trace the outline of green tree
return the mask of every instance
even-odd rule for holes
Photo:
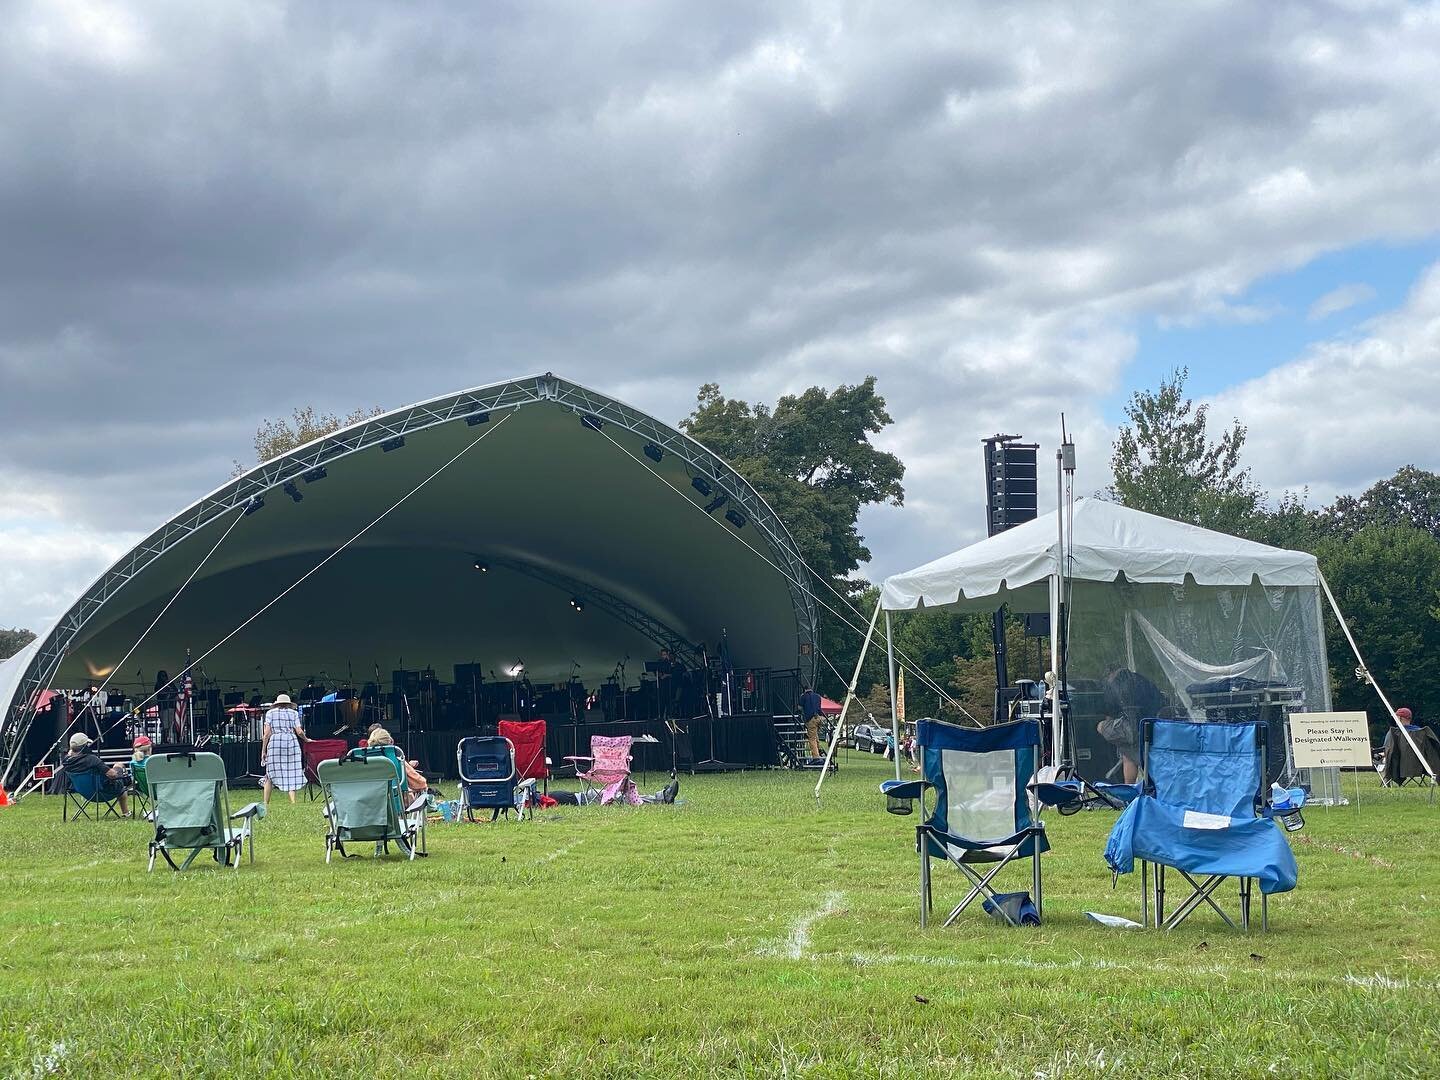
[[[253,443],[257,464],[271,460],[297,447],[350,425],[381,414],[385,411],[379,406],[368,409],[356,409],[342,418],[332,413],[318,412],[313,405],[292,410],[291,419],[265,419],[256,431]],[[248,467],[236,459],[231,475],[240,476]]]
[[[1189,369],[1174,370],[1155,392],[1136,390],[1125,410],[1129,423],[1121,427],[1113,446],[1111,464],[1114,479],[1106,496],[1126,506],[1204,527],[1232,533],[1245,533],[1263,507],[1263,495],[1239,460],[1248,433],[1238,419],[1215,440],[1210,437],[1207,405],[1196,406],[1183,392]]]
[[[1440,540],[1440,475],[1408,464],[1389,478],[1379,481],[1358,496],[1341,496],[1325,511],[1328,527],[1343,535],[1352,535],[1369,526],[1403,526],[1421,529]]]
[[[1395,705],[1408,704],[1421,719],[1440,719],[1440,611],[1435,602],[1440,593],[1440,540],[1419,528],[1370,525],[1350,537],[1336,536],[1323,541],[1316,550],[1322,570],[1361,647],[1369,667]],[[1332,623],[1327,629],[1334,702],[1338,710],[1367,710],[1377,722],[1384,718],[1374,691],[1354,678],[1355,661],[1340,629]]]
[[[21,628],[0,628],[0,661],[14,655],[35,639],[35,633],[27,629]]]
[[[683,430],[723,458],[755,488],[787,526],[805,563],[840,591],[854,597],[865,585],[852,575],[871,557],[857,526],[862,507],[879,503],[902,504],[904,467],[895,455],[875,448],[870,438],[893,422],[871,376],[856,386],[813,387],[801,394],[784,396],[773,406],[726,398],[714,382],[700,387],[694,411],[680,423]],[[827,661],[841,674],[836,677],[822,660],[821,689],[832,696],[842,695],[859,651],[858,635],[822,608],[822,646]],[[862,692],[884,680],[883,649],[877,658],[873,650],[861,680]],[[816,584],[817,593],[833,607],[843,607],[822,585]],[[857,606],[869,613],[862,598]]]

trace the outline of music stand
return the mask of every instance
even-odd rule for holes
[[[658,745],[660,740],[654,736],[649,734],[644,734],[637,737],[632,741],[635,743],[641,743]],[[646,782],[648,770],[642,766],[642,785]]]

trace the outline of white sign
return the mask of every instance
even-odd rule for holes
[[[1356,766],[1369,767],[1373,764],[1367,716],[1364,712],[1324,713],[1296,713],[1288,716],[1290,739],[1294,766],[1298,768],[1316,768]]]

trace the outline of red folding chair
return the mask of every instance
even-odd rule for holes
[[[311,739],[302,744],[303,772],[306,782],[307,797],[313,801],[316,796],[316,790],[321,786],[316,770],[321,761],[344,758],[349,748],[345,739]]]
[[[532,721],[500,720],[498,724],[498,734],[510,740],[515,752],[516,781],[533,779],[541,782],[542,791],[548,791],[549,761],[545,753],[547,729],[545,720],[540,719]]]

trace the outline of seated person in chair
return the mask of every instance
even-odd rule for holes
[[[414,761],[405,759],[402,751],[406,782],[408,802],[428,791],[428,782],[418,769]],[[369,733],[366,745],[372,748],[395,745],[393,738],[387,729],[375,724]]]
[[[82,732],[75,732],[69,740],[69,751],[62,760],[61,768],[65,774],[97,773],[105,777],[99,794],[117,799],[122,816],[129,816],[126,769],[120,765],[108,766],[92,748],[92,740]]]

